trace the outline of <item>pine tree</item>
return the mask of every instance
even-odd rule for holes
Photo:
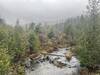
[[[89,5],[87,6],[88,12],[89,22],[88,23],[88,27],[86,28],[85,29],[81,37],[80,41],[79,45],[80,43],[80,47],[78,52],[80,53],[78,53],[82,64],[89,66],[91,66],[89,65],[93,66],[100,63],[100,58],[99,60],[100,54],[100,33],[99,35],[100,31],[100,27],[98,23],[98,15],[99,9],[98,11],[99,5],[99,0],[90,0],[88,1]]]

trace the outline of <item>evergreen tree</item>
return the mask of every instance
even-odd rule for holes
[[[99,0],[90,0],[88,1],[89,5],[87,6],[89,13],[88,11],[89,18],[88,27],[87,28],[83,28],[85,29],[82,35],[81,34],[80,42],[79,40],[80,47],[78,53],[82,64],[90,66],[91,64],[93,66],[100,63],[100,58],[99,60],[100,54],[100,33],[99,35],[100,31],[100,27],[98,23],[98,15],[99,9],[98,11],[99,5]]]

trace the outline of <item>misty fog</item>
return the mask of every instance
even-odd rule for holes
[[[13,24],[16,22],[16,19],[20,19],[21,23],[37,22],[53,23],[57,23],[59,20],[60,22],[63,21],[69,17],[73,17],[78,16],[82,14],[84,14],[87,3],[87,0],[0,0],[0,17],[5,18],[8,23]]]

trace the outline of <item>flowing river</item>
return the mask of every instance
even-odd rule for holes
[[[51,61],[43,61],[45,62],[40,62],[36,64],[35,63],[34,70],[33,71],[27,70],[26,71],[26,75],[66,75],[66,72],[70,70],[66,69],[66,67],[62,68],[60,68],[51,63],[49,62]],[[62,48],[62,49],[57,50],[59,51],[55,51],[51,54],[61,55],[64,55],[67,51],[67,49],[66,48]],[[49,55],[49,57],[51,60],[55,60],[56,59],[61,60],[63,63],[63,59],[66,57],[53,56]]]

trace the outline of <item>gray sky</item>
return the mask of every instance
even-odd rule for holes
[[[83,13],[85,8],[87,4],[87,0],[0,0],[0,16],[6,19],[7,21],[7,22],[11,23],[15,23],[16,19],[19,18],[22,23],[27,23],[32,21],[35,22],[56,22],[60,20],[61,21],[63,19],[65,19],[69,17],[77,16]]]

